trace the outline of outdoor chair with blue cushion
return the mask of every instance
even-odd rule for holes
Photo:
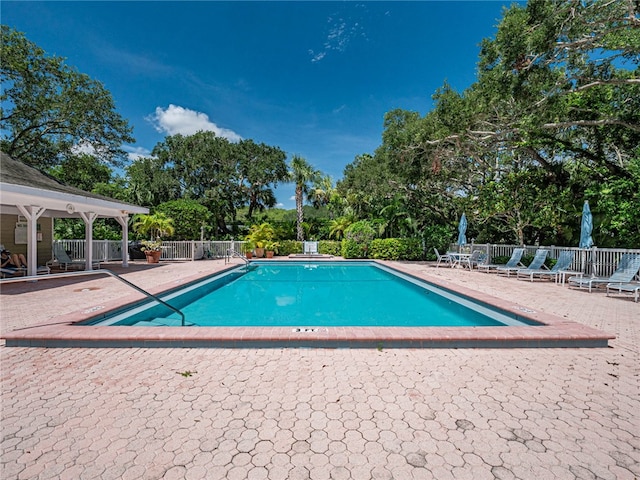
[[[547,277],[553,279],[557,282],[560,272],[568,270],[573,262],[574,258],[574,252],[570,251],[561,251],[556,263],[550,270],[545,268],[541,269],[535,269],[531,268],[531,264],[527,269],[521,269],[517,271],[517,278],[524,277],[529,277],[530,281],[533,281],[534,277],[538,277],[543,278]]]
[[[604,286],[608,284],[626,284],[631,283],[640,270],[640,254],[635,254],[627,253],[622,255],[615,272],[609,277],[592,277],[588,278],[580,277],[569,277],[569,287],[588,288],[591,293],[593,286]]]
[[[516,273],[521,270],[527,271],[540,270],[544,265],[544,263],[548,255],[549,250],[543,249],[538,249],[535,254],[534,258],[530,264],[530,265],[526,267],[522,266],[518,267],[508,267],[510,266],[497,267],[497,273],[500,274],[506,273],[507,277],[512,273]]]
[[[83,260],[72,260],[64,249],[62,245],[56,243],[53,247],[54,260],[46,265],[49,266],[56,264],[63,266],[66,272],[69,268],[85,269],[87,263]],[[93,268],[100,268],[100,261],[92,261]]]
[[[637,303],[640,297],[640,283],[624,283],[626,284],[609,283],[607,286],[607,296],[609,296],[610,292],[621,294],[624,293],[628,293],[632,294],[636,303]]]
[[[439,267],[442,262],[443,262],[447,265],[445,266],[451,267],[453,264],[453,259],[451,255],[447,254],[440,254],[437,248],[433,248],[437,258],[437,262],[436,267]]]
[[[512,253],[511,257],[508,262],[504,265],[496,264],[491,264],[485,263],[477,265],[478,271],[490,272],[500,267],[503,268],[523,268],[524,266],[521,262],[522,255],[524,254],[524,248],[515,248]]]

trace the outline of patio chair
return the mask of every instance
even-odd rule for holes
[[[446,262],[446,266],[450,267],[454,264],[453,263],[454,260],[451,255],[447,254],[440,254],[437,248],[434,247],[434,251],[436,255],[437,259],[437,262],[436,267],[439,267],[442,262]]]
[[[589,278],[575,276],[569,278],[569,287],[586,288],[591,292],[594,286],[604,286],[608,284],[625,284],[632,283],[632,281],[640,269],[640,254],[633,254],[627,253],[622,255],[615,271],[610,277],[598,277],[594,276]]]
[[[504,265],[496,264],[490,264],[486,263],[477,265],[478,271],[482,271],[486,273],[490,272],[493,270],[497,270],[498,267],[507,268],[523,268],[524,266],[521,262],[522,255],[524,254],[524,248],[515,248],[512,253],[511,257],[508,262]]]
[[[467,267],[471,270],[479,265],[485,264],[488,258],[487,254],[481,250],[474,250],[469,257],[461,260],[460,263],[463,267]]]
[[[542,249],[538,249],[535,254],[534,258],[528,267],[513,267],[505,266],[496,268],[498,274],[506,273],[507,277],[512,273],[516,273],[520,270],[541,270],[550,250]]]
[[[86,265],[86,262],[82,260],[72,260],[64,249],[61,244],[54,244],[53,251],[54,259],[47,263],[47,267],[57,264],[64,267],[64,271],[68,271],[69,267],[74,268],[81,269],[85,269]],[[93,268],[100,268],[100,261],[92,261]]]
[[[610,283],[607,286],[607,296],[609,296],[610,292],[621,294],[624,293],[628,293],[632,294],[636,303],[637,303],[640,297],[640,283],[628,283],[624,284]]]
[[[542,278],[546,277],[553,278],[557,283],[560,272],[568,270],[573,262],[574,258],[574,252],[570,251],[561,251],[556,263],[550,270],[545,268],[543,269],[531,269],[531,265],[526,269],[521,269],[517,271],[517,278],[524,277],[528,277],[533,282],[535,276]]]

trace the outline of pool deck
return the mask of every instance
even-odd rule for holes
[[[0,344],[1,417],[0,478],[19,479],[71,478],[292,479],[636,479],[640,476],[640,306],[629,297],[607,297],[601,292],[576,291],[550,282],[531,282],[421,263],[394,263],[395,267],[438,284],[493,298],[526,314],[553,319],[557,328],[586,326],[588,332],[605,332],[608,348],[472,348],[456,348],[455,342],[436,348],[337,348],[192,348],[65,348],[7,347],[4,339]],[[1,285],[0,332],[3,339],[29,331],[77,329],[68,322],[140,297],[128,287],[109,277],[76,278]],[[158,292],[225,268],[220,260],[149,265],[136,263],[128,269],[109,267],[137,285]]]
[[[131,290],[128,295],[113,299],[95,299],[98,303],[51,319],[50,323],[7,332],[3,335],[7,346],[123,348],[139,347],[146,348],[209,348],[214,347],[263,348],[302,347],[338,348],[429,348],[606,347],[613,335],[546,312],[537,307],[531,308],[460,285],[455,285],[449,280],[436,275],[429,275],[430,270],[413,264],[393,262],[380,262],[402,272],[500,308],[515,315],[517,319],[535,321],[537,325],[492,327],[326,327],[312,324],[295,327],[192,327],[104,326],[78,326],[77,323],[126,304],[133,303],[142,297],[137,291]],[[203,270],[196,274],[174,279],[170,282],[152,287],[149,291],[157,293],[178,287],[206,275]],[[231,267],[219,261],[212,264],[214,269],[220,270]],[[102,285],[117,281],[104,275],[98,281]],[[83,293],[88,291],[101,292],[104,288],[88,286]],[[37,283],[64,282],[60,279],[44,279]],[[114,264],[110,270],[123,270]],[[88,277],[75,277],[86,281]],[[528,288],[538,288],[531,283]],[[514,282],[510,279],[511,288]]]

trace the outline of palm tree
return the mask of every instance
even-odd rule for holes
[[[329,175],[320,176],[318,175],[314,182],[313,186],[308,193],[308,197],[315,208],[319,208],[328,204],[334,191],[332,180]]]
[[[330,228],[329,237],[334,237],[338,240],[341,240],[344,236],[345,231],[353,222],[352,217],[344,216],[332,221],[328,224]]]
[[[319,172],[314,169],[305,159],[297,155],[294,155],[291,162],[290,181],[296,184],[295,194],[297,218],[297,226],[296,228],[298,241],[303,241],[304,237],[303,222],[304,222],[303,209],[304,196],[309,192],[309,182],[313,182],[318,176]]]
[[[168,217],[163,212],[150,215],[141,214],[134,216],[134,222],[132,226],[135,231],[144,235],[148,233],[151,235],[151,240],[155,240],[166,235],[170,236],[174,234],[175,229],[173,225],[173,219]]]

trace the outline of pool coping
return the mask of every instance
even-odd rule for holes
[[[6,333],[3,337],[8,347],[87,348],[375,348],[379,349],[394,348],[593,348],[606,347],[615,336],[581,324],[507,301],[433,277],[425,278],[399,264],[375,260],[365,260],[380,264],[404,274],[515,314],[520,318],[538,323],[540,325],[464,327],[324,327],[309,325],[305,328],[281,327],[151,327],[76,325],[95,316],[96,312],[105,313],[139,301],[140,297],[133,294],[60,317],[53,318],[45,325],[34,326]],[[182,279],[179,286],[175,282],[159,286],[149,292],[155,294],[165,293],[200,279],[205,275],[199,274]],[[239,266],[233,265],[217,274]],[[342,261],[333,257],[332,261]]]

